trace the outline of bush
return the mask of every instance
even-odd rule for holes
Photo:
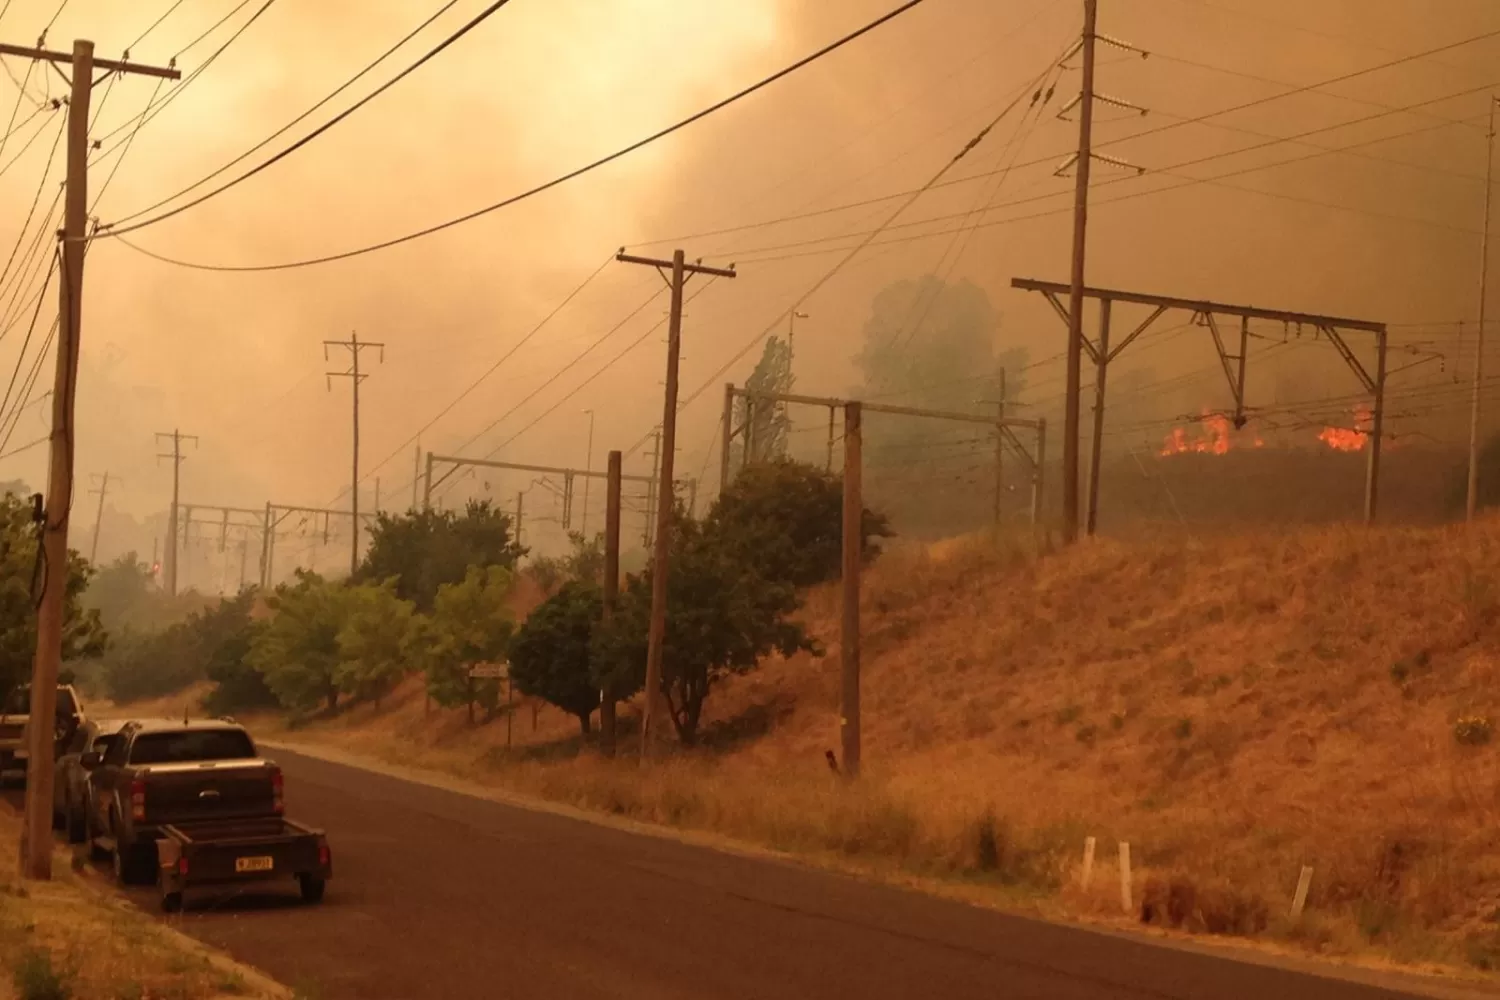
[[[28,948],[22,955],[13,973],[13,981],[19,1000],[69,1000],[73,995],[71,975],[55,967],[50,953],[44,949]]]

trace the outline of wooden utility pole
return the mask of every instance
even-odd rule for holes
[[[1095,397],[1086,516],[1086,534],[1092,537],[1096,531],[1102,461],[1102,447],[1109,351],[1109,339],[1112,301],[1105,299],[1100,302],[1100,320],[1095,377]]]
[[[172,497],[169,512],[168,543],[165,559],[168,595],[175,597],[178,593],[179,573],[179,523],[180,469],[184,458],[181,445],[185,441],[190,441],[196,446],[199,439],[193,435],[185,435],[175,428],[173,432],[158,432],[156,436],[159,445],[163,439],[171,440],[172,450],[170,454],[158,454],[158,459],[170,459],[173,463],[173,476]]]
[[[1079,106],[1080,118],[1076,173],[1068,337],[1066,355],[1066,392],[1063,451],[1063,541],[1068,544],[1076,540],[1079,526],[1079,481],[1080,409],[1087,215],[1092,145],[1097,0],[1084,0],[1084,23],[1082,41],[1082,79]]]
[[[414,472],[412,484],[412,493],[411,510],[414,512],[419,509],[419,485],[421,481],[421,446],[419,441],[414,447]]]
[[[653,547],[654,530],[656,523],[656,515],[658,500],[658,486],[660,474],[661,446],[662,437],[660,426],[653,431],[652,471],[650,479],[647,484],[646,509],[645,524],[643,530],[643,544],[648,548]]]
[[[607,624],[612,617],[618,594],[621,523],[621,479],[622,452],[613,449],[608,455],[606,495],[606,519],[602,589],[603,619]],[[600,724],[601,732],[601,750],[606,757],[614,757],[616,750],[616,693],[607,686],[601,692]]]
[[[662,650],[665,631],[668,561],[672,518],[674,514],[673,474],[678,396],[678,377],[684,285],[690,275],[707,274],[730,278],[737,276],[734,268],[715,268],[696,263],[686,264],[684,251],[677,249],[670,261],[626,255],[623,251],[616,255],[617,261],[654,267],[665,276],[670,271],[671,296],[663,418],[659,440],[652,569],[652,599],[648,639],[644,705],[641,731],[643,760],[650,756],[656,704],[660,698]]]
[[[843,774],[850,779],[858,778],[861,755],[860,682],[860,579],[862,563],[862,405],[856,401],[845,404],[844,431],[844,473],[842,503],[842,585],[840,726]]]
[[[514,539],[517,546],[521,545],[523,520],[523,503],[525,490],[521,490],[517,492],[516,502],[515,523]]]
[[[430,451],[427,455],[423,483],[423,493],[422,510],[427,511],[431,509],[432,492],[434,487],[433,476],[435,457]]]
[[[731,382],[725,384],[725,393],[721,418],[721,446],[719,492],[721,496],[729,487],[731,480],[731,453],[734,435],[733,424],[733,415],[735,395],[735,385]]]
[[[379,359],[383,362],[384,343],[374,342],[360,342],[356,333],[352,333],[348,341],[324,340],[325,361],[329,360],[329,348],[337,346],[349,349],[351,357],[351,368],[344,372],[326,372],[326,378],[330,392],[333,377],[347,377],[351,379],[352,389],[352,416],[351,545],[350,575],[357,573],[359,561],[359,435],[360,423],[359,416],[360,384],[367,375],[360,372],[360,354],[363,349],[374,348],[379,351]]]
[[[1476,513],[1478,496],[1478,462],[1480,447],[1480,429],[1483,358],[1486,331],[1488,267],[1493,175],[1496,106],[1500,99],[1492,97],[1490,104],[1483,228],[1481,247],[1478,314],[1478,323],[1473,366],[1471,400],[1471,419],[1466,500],[1466,519],[1472,523]]]
[[[74,409],[82,323],[82,299],[88,204],[89,107],[95,71],[179,79],[178,71],[109,60],[95,60],[92,41],[75,40],[71,54],[24,46],[0,45],[0,54],[71,65],[67,128],[67,175],[61,253],[60,307],[53,394],[48,484],[40,540],[42,564],[53,569],[43,574],[37,621],[37,639],[30,692],[29,717],[38,722],[28,727],[28,757],[24,823],[20,843],[19,867],[22,877],[45,880],[51,878],[54,774],[53,720],[56,708],[56,686],[62,656],[68,557],[68,534],[73,492],[73,466],[76,449]]]
[[[90,563],[97,565],[99,540],[102,526],[102,516],[110,480],[108,470],[102,476],[99,487],[89,492],[98,495],[99,499],[96,515],[96,521],[91,542]]]

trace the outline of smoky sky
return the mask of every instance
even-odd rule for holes
[[[945,177],[966,181],[930,191],[800,308],[795,366],[800,392],[843,394],[858,386],[853,361],[874,294],[892,281],[932,274],[984,288],[1000,317],[996,348],[1029,351],[1035,412],[1055,405],[1062,324],[1040,298],[1010,289],[1013,276],[1067,279],[1072,178],[1055,174],[1076,143],[1076,121],[1059,113],[1078,88],[1077,58],[1048,73],[1079,32],[1082,4],[1061,0],[931,0],[859,41],[684,131],[548,193],[439,234],[349,261],[272,273],[214,273],[163,265],[107,238],[89,250],[77,426],[79,477],[108,470],[119,480],[109,506],[142,519],[165,508],[171,479],[153,435],[177,428],[200,439],[183,467],[184,497],[211,504],[347,504],[351,422],[348,379],[324,380],[348,362],[321,342],[351,335],[386,345],[365,355],[361,463],[387,504],[410,501],[413,435],[597,270],[598,274],[521,349],[421,438],[422,448],[551,465],[600,466],[608,448],[632,449],[660,418],[666,301],[658,275],[608,259],[616,249],[738,263],[738,278],[690,284],[682,367],[683,407],[679,470],[711,479],[721,383],[743,380],[759,355],[758,338],[860,238],[900,203],[892,200],[772,225],[719,231],[912,190],[928,180],[1020,94],[1020,102]],[[1195,124],[1200,117],[1500,29],[1500,15],[1480,0],[1432,5],[1411,0],[1101,0],[1100,32],[1142,50],[1101,47],[1097,92],[1124,104],[1100,106],[1095,139],[1126,166],[1096,163],[1088,246],[1090,284],[1387,321],[1413,403],[1406,408],[1440,441],[1459,432],[1477,302],[1486,112],[1500,38],[1487,39]],[[684,5],[662,0],[518,0],[329,133],[227,193],[127,238],[153,253],[229,266],[296,260],[386,239],[477,209],[614,150],[729,94],[893,7],[891,0],[748,0]],[[106,224],[173,194],[280,128],[439,8],[438,0],[280,0],[137,134],[95,213]],[[1172,406],[1225,406],[1228,397],[1205,330],[1142,339],[1111,378],[1176,378]],[[1250,402],[1297,393],[1312,402],[1358,389],[1328,345],[1304,342],[1251,367]],[[167,1],[70,0],[46,35],[53,49],[85,36],[114,58],[168,7]],[[62,176],[42,173],[61,118],[40,115],[38,139],[0,177],[0,252],[9,250],[40,184],[44,209]],[[263,159],[372,88],[485,5],[467,0],[343,96],[223,178]],[[130,52],[139,62],[164,63],[235,6],[228,0],[188,0]],[[172,85],[129,78],[95,88],[95,136],[119,129]],[[57,10],[56,0],[17,0],[0,19],[0,38],[29,45]],[[0,460],[0,478],[45,479],[44,447]],[[189,73],[260,5],[255,2],[178,60]],[[46,434],[45,402],[22,414],[11,447]],[[27,89],[43,100],[65,88],[55,71],[32,67]],[[0,340],[0,377],[18,362],[25,321]],[[1056,87],[1052,101],[1028,112],[1030,82]],[[528,480],[494,474],[489,489],[508,498]],[[52,313],[49,304],[25,357],[28,367]],[[635,449],[626,471],[649,471],[649,455]],[[18,97],[0,77],[0,114]],[[91,170],[96,191],[114,159]],[[1267,346],[1286,331],[1261,328]]]

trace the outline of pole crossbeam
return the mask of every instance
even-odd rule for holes
[[[1252,318],[1311,328],[1326,337],[1371,398],[1368,463],[1363,516],[1368,523],[1376,517],[1384,420],[1388,341],[1386,324],[1367,320],[1114,289],[1080,287],[1076,307],[1064,307],[1058,297],[1069,285],[1029,278],[1013,278],[1011,287],[1042,294],[1068,325],[1071,337],[1081,315],[1083,300],[1092,299],[1100,303],[1100,325],[1097,345],[1084,334],[1077,345],[1096,365],[1093,446],[1086,516],[1086,532],[1092,536],[1097,528],[1098,490],[1107,367],[1123,350],[1169,310],[1186,310],[1194,320],[1207,328],[1234,404],[1232,423],[1239,429],[1247,422],[1246,379],[1250,338],[1249,323]],[[1152,307],[1154,311],[1120,343],[1111,349],[1108,332],[1112,308],[1117,302]],[[1374,334],[1376,361],[1373,374],[1351,346],[1345,334],[1354,332]],[[1064,491],[1077,487],[1078,442],[1071,448],[1064,440]],[[1221,317],[1238,319],[1237,347],[1232,349],[1218,321]],[[1077,529],[1077,506],[1065,504],[1064,538],[1071,538]],[[1079,388],[1070,380],[1067,406],[1071,412],[1077,409]]]
[[[1032,493],[1031,514],[1033,525],[1040,522],[1043,491],[1043,462],[1046,423],[1045,419],[1020,419],[1006,416],[1002,405],[995,416],[989,416],[874,403],[838,398],[748,390],[726,382],[721,429],[722,443],[720,492],[728,486],[730,471],[729,456],[735,437],[747,431],[748,423],[737,428],[732,423],[733,404],[738,398],[757,399],[772,403],[809,405],[828,409],[830,414],[828,441],[828,469],[832,471],[834,413],[841,411],[847,416],[850,403],[858,403],[861,414],[873,412],[893,415],[982,425],[994,429],[997,436],[996,487],[996,507],[998,511],[1002,486],[999,451],[1008,442],[1029,464],[1032,471]],[[1017,429],[1030,430],[1035,436],[1035,450],[1026,447],[1016,433]]]

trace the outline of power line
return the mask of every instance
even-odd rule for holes
[[[185,0],[174,0],[167,10],[153,21],[125,50],[125,59],[129,58],[130,51],[139,45],[182,5]]]
[[[1096,143],[1096,150],[1194,124],[1207,124],[1210,120],[1367,75],[1446,51],[1493,38],[1500,34],[1497,30],[1361,70],[1295,88],[1284,93],[1257,99],[1201,115],[1179,119],[1166,125]],[[809,212],[790,214],[766,220],[702,232],[638,242],[632,246],[642,247],[671,242],[684,242],[819,216],[895,200],[913,193],[908,190]],[[1384,108],[1387,113],[1418,113],[1421,108],[1492,89],[1497,85],[1492,83],[1399,107],[1376,106]],[[1308,131],[1280,141],[1290,141],[1388,116],[1374,115]],[[1011,170],[1054,163],[1069,150],[1013,164]],[[991,172],[958,178],[935,185],[933,189],[974,182],[990,176]],[[1458,121],[1439,118],[1444,122],[1469,125],[1473,119]],[[1231,155],[1263,147],[1254,146],[1220,155]]]
[[[190,73],[160,99],[159,103],[148,104],[145,110],[95,141],[101,144],[132,128],[137,130],[161,112],[204,72],[259,19],[266,13],[277,0],[265,0],[249,19],[234,32],[227,41],[207,57],[204,62]],[[183,48],[168,62],[175,67],[176,59],[214,32],[248,4],[251,0],[242,0],[237,6],[196,39]],[[102,153],[94,162],[110,154],[122,144],[118,143]]]
[[[895,9],[775,73],[677,122],[623,148],[530,189],[453,219],[405,235],[351,250],[323,256],[268,265],[212,265],[180,260],[152,252],[130,243],[125,244],[153,259],[191,269],[224,272],[262,272],[292,269],[342,260],[386,249],[455,227],[542,193],[612,162],[678,131],[764,88],[844,46],[921,4],[926,0],[907,0]]]
[[[33,315],[32,320],[22,344],[15,367],[12,373],[4,395],[0,400],[0,414],[5,415],[10,402],[17,378],[25,358],[25,353],[30,344],[41,309],[42,301],[45,296],[46,288],[57,269],[57,258],[54,254],[52,266],[47,273],[47,282],[43,287],[42,294],[38,296],[36,310]],[[4,424],[5,416],[0,416],[0,423]],[[18,405],[17,412],[22,408]]]
[[[246,181],[296,152],[342,122],[380,95],[440,54],[508,4],[511,0],[494,0],[491,4],[432,49],[385,83],[310,133],[257,166],[204,194],[175,208],[139,222],[116,229],[118,222],[102,227],[104,235],[133,232],[159,223],[206,202]],[[151,207],[126,218],[135,218],[181,196],[250,154],[253,149],[214,173]],[[335,92],[276,134],[285,131],[378,64],[377,60]],[[419,31],[439,15],[434,16],[412,33]],[[255,150],[272,140],[274,135],[258,145]]]

